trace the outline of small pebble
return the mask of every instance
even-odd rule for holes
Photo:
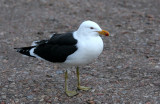
[[[159,67],[158,65],[154,67],[157,69],[159,69],[160,67],[160,66]]]
[[[86,102],[89,104],[95,104],[95,101],[92,100],[91,102],[90,100]]]
[[[56,74],[63,74],[63,71],[62,70],[58,70],[57,72],[56,70]]]
[[[15,103],[19,103],[19,99],[15,99],[15,101],[14,99]]]
[[[95,92],[95,89],[92,89],[91,92]]]
[[[33,99],[33,95],[30,95],[26,97],[29,99]]]
[[[8,78],[8,81],[13,82],[15,80],[12,78]]]
[[[119,69],[123,67],[122,66],[118,66],[115,68]]]
[[[6,95],[2,95],[1,97],[2,99],[6,99]]]

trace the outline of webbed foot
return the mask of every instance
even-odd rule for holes
[[[67,96],[71,97],[76,95],[79,94],[75,91],[66,91]]]

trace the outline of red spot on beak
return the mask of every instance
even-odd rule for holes
[[[109,36],[110,35],[108,31],[105,35],[105,36]]]

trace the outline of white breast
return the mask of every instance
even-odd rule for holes
[[[64,62],[65,64],[74,65],[83,65],[91,63],[93,60],[94,62],[94,59],[98,58],[98,57],[101,53],[103,49],[103,42],[100,36],[88,37],[78,37],[78,39],[75,35],[74,39],[75,37],[78,41],[77,45],[76,45],[78,48],[76,52],[68,56],[66,61]]]

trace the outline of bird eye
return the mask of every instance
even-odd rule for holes
[[[90,27],[90,29],[95,29],[92,27]]]

